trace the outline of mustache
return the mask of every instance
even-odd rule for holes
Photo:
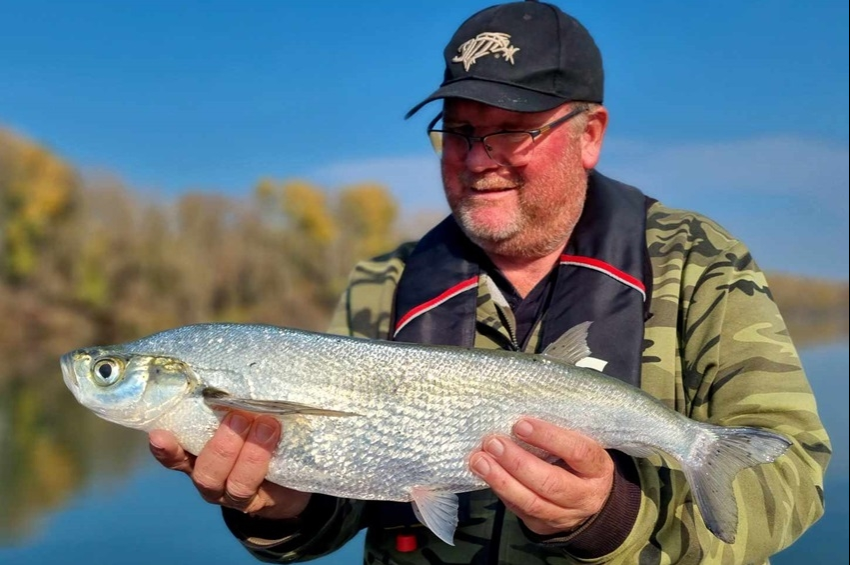
[[[478,174],[465,172],[460,175],[460,180],[463,185],[475,190],[480,190],[521,189],[524,184],[523,178],[516,174],[495,175],[491,173],[485,174]]]

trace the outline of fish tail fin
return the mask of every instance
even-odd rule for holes
[[[792,442],[776,433],[756,428],[707,426],[692,451],[688,461],[683,461],[683,470],[707,528],[722,541],[732,544],[735,540],[738,520],[738,511],[733,489],[733,480],[741,470],[773,461],[785,452]]]

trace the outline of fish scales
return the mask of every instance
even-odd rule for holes
[[[781,436],[753,428],[723,428],[690,420],[634,387],[592,369],[576,366],[574,357],[563,361],[546,355],[366,340],[262,325],[236,324],[202,324],[176,328],[125,344],[71,351],[61,359],[66,382],[80,401],[108,420],[145,430],[169,429],[187,450],[197,454],[213,434],[228,407],[279,415],[285,430],[270,465],[268,480],[299,490],[367,500],[412,501],[420,519],[449,544],[455,527],[430,511],[435,497],[456,505],[455,493],[488,487],[468,469],[468,457],[490,433],[510,435],[513,424],[524,415],[539,418],[588,435],[601,444],[639,457],[663,451],[681,462],[710,529],[725,541],[733,540],[738,514],[731,491],[731,480],[740,469],[775,460],[791,443]],[[558,341],[566,350],[586,353],[587,324],[570,331]],[[706,459],[716,477],[703,477]],[[540,456],[548,455],[525,445]]]
[[[542,417],[601,438],[611,422],[619,422],[622,428],[613,433],[647,434],[630,411],[624,411],[619,383],[577,378],[582,370],[552,361],[466,350],[460,359],[457,351],[437,351],[421,346],[383,346],[364,354],[362,343],[260,327],[258,337],[244,344],[234,332],[243,328],[221,327],[215,336],[187,335],[185,344],[177,344],[182,358],[208,383],[236,395],[247,394],[261,398],[273,398],[359,414],[356,418],[331,419],[310,415],[304,433],[286,433],[270,473],[270,479],[303,490],[318,490],[339,496],[410,501],[409,486],[425,484],[434,476],[444,477],[451,488],[469,490],[487,486],[462,464],[485,435],[493,433],[509,434],[512,423],[522,415]],[[328,474],[328,467],[336,467],[341,477],[368,477],[368,483],[350,482],[340,488],[337,476]],[[166,351],[143,341],[127,351]],[[600,397],[588,415],[588,403],[579,400]],[[378,481],[392,468],[392,480]],[[605,427],[587,426],[587,422],[605,422]],[[508,375],[523,375],[523,380],[505,379]],[[242,375],[240,387],[233,375]],[[197,439],[179,437],[195,444]],[[283,377],[289,388],[280,386]]]

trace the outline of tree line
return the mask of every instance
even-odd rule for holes
[[[151,199],[125,186],[116,177],[83,178],[74,166],[47,148],[0,127],[0,351],[6,353],[0,375],[36,370],[39,359],[60,354],[74,347],[132,339],[165,328],[202,321],[248,321],[322,330],[344,286],[350,269],[357,260],[389,251],[402,240],[398,228],[399,207],[386,187],[373,183],[354,184],[331,192],[299,179],[259,181],[248,197],[236,198],[209,192],[186,192],[172,199]],[[820,281],[775,273],[769,276],[774,294],[798,343],[847,334],[848,282]]]
[[[169,327],[201,321],[251,321],[322,330],[346,282],[349,271],[358,259],[387,252],[400,242],[396,227],[398,207],[387,187],[373,183],[356,184],[331,192],[302,180],[261,179],[248,197],[234,198],[215,193],[187,192],[171,200],[150,200],[111,177],[83,178],[73,166],[46,148],[0,128],[0,321],[0,351],[12,353],[12,363],[0,371],[23,370],[40,355],[57,355],[74,347],[130,339]]]

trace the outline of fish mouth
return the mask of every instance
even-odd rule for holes
[[[74,366],[74,356],[72,352],[64,354],[60,359],[60,362],[63,378],[68,388],[74,391],[79,387]]]

